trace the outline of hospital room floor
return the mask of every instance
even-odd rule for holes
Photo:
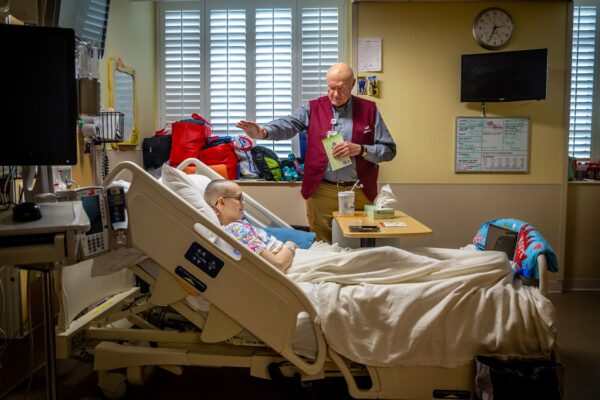
[[[274,400],[299,399],[349,399],[344,382],[338,379],[334,380],[318,381],[312,386],[299,391],[294,391],[287,386],[249,376],[247,369],[225,368],[185,368],[182,376],[175,376],[163,370],[154,371],[153,379],[147,385],[139,387],[129,386],[126,399],[149,399],[187,398],[192,394],[194,398],[227,400],[248,399]],[[550,298],[557,310],[559,329],[559,346],[561,358],[566,370],[566,384],[564,400],[600,399],[600,341],[596,338],[600,337],[600,292],[566,292],[561,294],[549,294]],[[103,398],[97,386],[97,379],[90,362],[67,360],[58,362],[58,398],[62,400],[94,400]],[[45,398],[45,386],[42,370],[37,374],[26,400],[41,400]],[[27,381],[5,397],[11,400],[25,399]]]

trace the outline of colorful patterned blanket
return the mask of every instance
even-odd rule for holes
[[[483,250],[486,243],[488,228],[490,224],[502,227],[518,233],[517,243],[513,260],[515,265],[515,275],[522,275],[527,278],[534,278],[539,279],[539,275],[537,257],[541,254],[545,255],[547,262],[547,270],[553,272],[558,272],[558,262],[553,249],[540,233],[531,225],[525,222],[510,217],[505,219],[491,220],[483,224],[478,231],[473,240],[474,244],[478,250]]]

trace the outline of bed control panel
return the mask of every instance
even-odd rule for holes
[[[81,239],[81,249],[85,258],[108,250],[108,222],[104,194],[104,189],[101,187],[86,187],[75,191],[77,200],[81,200],[84,209],[90,221],[90,228]]]
[[[219,274],[224,264],[224,262],[202,246],[194,241],[185,254],[185,258],[211,277],[214,278]]]

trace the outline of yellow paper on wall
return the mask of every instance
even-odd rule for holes
[[[332,171],[335,171],[346,166],[350,165],[352,162],[349,156],[339,158],[335,158],[332,153],[333,148],[338,144],[343,143],[344,141],[342,134],[338,132],[334,134],[329,134],[326,138],[322,140],[329,162]]]

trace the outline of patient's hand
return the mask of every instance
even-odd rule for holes
[[[269,243],[268,243],[266,248],[274,254],[275,254],[279,253],[282,248],[284,247],[284,243],[278,240],[273,236],[271,236]]]
[[[289,268],[292,263],[298,245],[291,241],[287,241],[282,247],[280,251],[276,254],[266,248],[260,253],[261,256],[271,263],[278,269],[283,272],[285,272]]]
[[[285,246],[288,246],[292,248],[294,252],[295,252],[295,251],[299,246],[295,242],[291,241],[286,241]]]

